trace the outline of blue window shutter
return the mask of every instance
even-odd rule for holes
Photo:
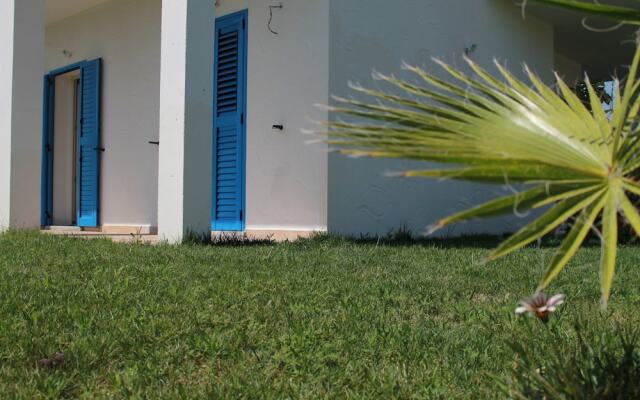
[[[52,189],[53,191],[53,121],[55,98],[55,89],[54,82],[55,76],[48,74],[44,76],[43,109],[43,134],[42,143],[41,190],[41,226],[47,226],[52,224],[53,202]]]
[[[77,219],[79,227],[97,227],[99,223],[99,187],[101,142],[100,137],[101,109],[101,59],[84,62],[81,67],[81,115],[79,139],[78,180]]]
[[[219,231],[243,231],[245,226],[245,131],[247,48],[246,26],[247,12],[244,11],[216,19],[215,27],[214,106],[213,160],[213,184],[212,229]]]

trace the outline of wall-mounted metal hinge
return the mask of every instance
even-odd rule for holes
[[[242,19],[242,28],[243,30],[246,29],[246,24],[245,19]]]
[[[94,147],[93,150],[98,151],[105,152],[105,148],[103,147]]]
[[[244,124],[244,113],[242,113],[241,116],[241,124]]]
[[[243,221],[243,210],[240,210],[239,215],[240,213],[240,221]]]

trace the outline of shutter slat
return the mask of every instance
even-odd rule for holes
[[[238,64],[239,62],[239,31],[233,31],[225,33],[218,31],[216,62],[217,64],[217,72],[216,77],[217,81],[216,104],[217,115],[228,113],[236,112],[238,108],[238,83],[237,83],[239,72]]]

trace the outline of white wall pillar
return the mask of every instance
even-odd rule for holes
[[[214,42],[214,0],[162,0],[161,69],[160,94],[158,224],[159,236],[171,242],[181,241],[188,233],[209,234],[211,230],[212,162],[212,137],[213,111],[212,107]]]
[[[40,194],[42,126],[42,108],[44,57],[44,0],[1,0],[0,5],[0,231],[9,228],[34,228],[40,226]]]

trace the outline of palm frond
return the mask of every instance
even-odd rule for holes
[[[615,267],[617,239],[617,213],[623,214],[640,230],[640,215],[627,201],[625,190],[640,195],[640,185],[631,176],[640,166],[640,130],[638,123],[640,82],[637,78],[640,55],[638,50],[617,106],[609,119],[601,109],[599,99],[592,89],[589,93],[592,111],[588,109],[561,79],[557,78],[557,89],[547,85],[531,71],[525,68],[526,83],[497,62],[498,76],[494,76],[471,60],[465,60],[473,74],[467,74],[439,60],[434,60],[450,78],[445,80],[416,67],[404,66],[407,71],[414,74],[418,83],[383,74],[374,74],[375,79],[389,86],[389,90],[372,89],[351,85],[358,98],[335,98],[331,111],[333,117],[327,126],[330,146],[348,155],[409,159],[449,164],[447,168],[401,172],[402,176],[502,183],[517,182],[534,185],[521,193],[497,199],[436,222],[433,229],[475,218],[483,218],[550,206],[545,213],[508,239],[490,255],[489,261],[504,256],[542,237],[568,221],[576,222],[550,263],[539,287],[546,288],[568,263],[598,219],[602,214],[603,256],[601,262],[603,302],[608,300]]]

